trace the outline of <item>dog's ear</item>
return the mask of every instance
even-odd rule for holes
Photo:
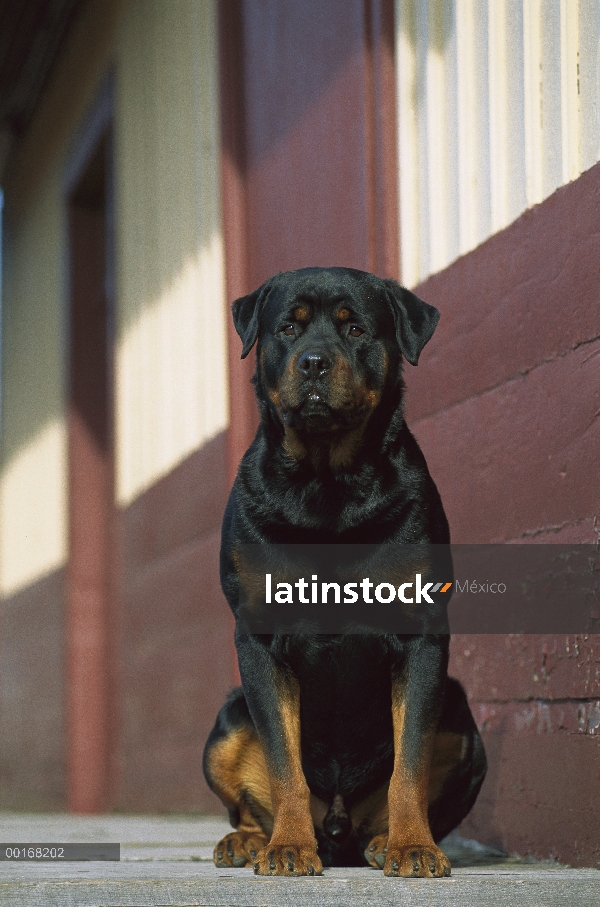
[[[434,307],[424,302],[413,293],[389,278],[384,280],[394,317],[397,339],[402,353],[409,363],[416,366],[422,349],[432,336],[440,317],[439,311]]]
[[[232,304],[232,312],[235,328],[243,343],[241,358],[243,359],[249,354],[257,339],[261,312],[268,293],[271,288],[268,282],[249,295],[239,298]]]

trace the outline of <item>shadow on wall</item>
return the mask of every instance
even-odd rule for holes
[[[498,801],[501,794],[501,767],[506,731],[506,722],[502,721],[495,729],[493,734],[486,733],[485,722],[480,728],[488,762],[488,770],[483,784],[475,804],[472,810],[461,824],[460,829],[462,835],[467,838],[476,840],[498,848],[507,852],[507,845],[506,834],[496,816]]]
[[[110,808],[128,811],[169,811],[222,813],[222,806],[206,787],[201,769],[203,745],[233,680],[232,620],[219,585],[218,559],[221,521],[227,494],[225,458],[226,434],[222,433],[195,452],[118,514],[116,530],[120,545],[118,607],[110,641],[110,668],[118,682],[111,705],[112,729],[109,739],[111,767]],[[65,569],[59,568],[3,600],[0,640],[0,809],[44,811],[64,809],[67,801],[67,727],[65,621]]]

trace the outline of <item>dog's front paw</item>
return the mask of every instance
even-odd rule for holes
[[[235,831],[225,836],[215,847],[213,857],[215,865],[219,868],[235,867],[240,868],[254,864],[260,851],[264,848],[268,841],[267,836],[252,832],[239,832]]]
[[[286,876],[320,875],[322,871],[322,863],[317,854],[315,842],[301,845],[277,845],[269,844],[261,850],[254,864],[254,872],[259,875]]]
[[[450,876],[451,872],[451,866],[449,861],[442,851],[434,845],[411,844],[398,846],[394,846],[388,842],[383,869],[384,875],[392,877],[429,878],[435,878]]]
[[[416,844],[395,846],[389,843],[388,835],[378,835],[371,840],[364,853],[367,862],[375,868],[383,869],[385,875],[392,877],[423,877],[428,878],[449,876],[451,872],[450,862],[440,849],[434,845],[426,845]]]

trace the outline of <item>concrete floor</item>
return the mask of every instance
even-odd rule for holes
[[[326,870],[321,878],[257,878],[250,869],[216,869],[212,862],[212,849],[217,840],[230,829],[226,822],[211,818],[169,817],[77,817],[58,815],[0,814],[0,841],[4,843],[120,842],[122,861],[51,863],[0,862],[0,904],[5,907],[182,907],[339,907],[400,905],[410,907],[550,907],[600,907],[600,870],[571,868],[547,864],[522,862],[452,836],[442,845],[454,865],[450,879],[430,880],[386,879],[381,872],[368,868]]]

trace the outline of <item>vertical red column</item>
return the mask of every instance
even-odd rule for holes
[[[365,56],[365,79],[368,102],[366,108],[366,138],[367,172],[370,183],[368,216],[369,232],[368,269],[382,276],[400,278],[399,231],[399,206],[395,42],[394,0],[365,0],[364,10],[365,22],[364,52]]]
[[[67,694],[67,807],[74,812],[92,813],[107,810],[110,799],[111,717],[111,608],[113,597],[113,459],[107,250],[108,211],[107,190],[107,163],[110,143],[106,133],[92,152],[68,200],[70,288],[69,503],[70,550],[67,578],[66,649]]]
[[[399,258],[393,0],[308,0],[301,4],[288,0],[224,0],[219,4],[222,138],[222,201],[228,301],[251,291],[278,270],[317,265],[347,265],[398,278]],[[257,423],[256,406],[250,380],[254,367],[254,356],[240,362],[241,345],[228,314],[230,387],[229,472],[232,481],[241,457],[254,436]]]
[[[248,268],[247,176],[244,105],[243,12],[241,0],[224,0],[219,5],[220,72],[222,165],[222,205],[226,271],[227,317],[230,400],[230,421],[228,433],[228,479],[233,484],[240,460],[255,434],[258,422],[258,415],[251,380],[255,365],[254,353],[241,361],[241,342],[234,328],[229,307],[235,299],[250,292]]]
[[[227,307],[226,316],[228,345],[229,399],[229,424],[227,438],[227,475],[229,486],[233,485],[241,458],[254,437],[258,423],[258,415],[251,380],[255,365],[254,350],[245,360],[241,360],[241,343],[232,322],[230,306],[235,299],[251,291],[248,274],[246,157],[244,105],[243,14],[241,0],[223,0],[218,5],[219,21],[220,102],[221,110],[221,185]],[[231,647],[232,683],[239,684],[240,678],[233,638],[234,620],[231,616],[232,641]]]

